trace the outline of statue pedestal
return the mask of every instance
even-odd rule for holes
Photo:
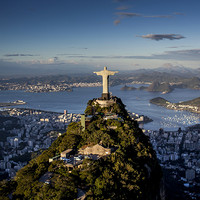
[[[109,100],[110,98],[110,94],[108,93],[102,93],[102,100]]]

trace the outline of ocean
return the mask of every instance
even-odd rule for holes
[[[172,92],[167,94],[162,94],[159,92],[149,92],[141,90],[125,91],[119,89],[124,86],[120,85],[118,86],[110,87],[110,91],[112,95],[121,98],[126,107],[128,111],[136,113],[140,115],[145,115],[154,120],[151,123],[144,124],[143,128],[151,130],[157,130],[162,127],[165,130],[172,131],[177,130],[180,126],[183,130],[188,126],[190,126],[200,122],[200,114],[197,114],[186,111],[182,111],[168,110],[163,107],[157,106],[149,103],[150,99],[160,96],[172,102],[187,101],[196,98],[200,96],[199,91],[195,90],[187,89],[176,89]],[[17,107],[38,109],[48,111],[61,112],[62,114],[65,109],[70,113],[84,113],[88,100],[100,97],[102,92],[102,87],[86,87],[84,88],[74,88],[72,92],[63,92],[41,93],[31,93],[23,91],[0,91],[0,102],[10,102],[18,100],[22,100],[28,103]],[[143,85],[132,85],[130,86],[139,87]]]

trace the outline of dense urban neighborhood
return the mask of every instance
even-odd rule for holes
[[[178,183],[182,189],[180,190],[193,199],[199,199],[200,197],[200,155],[199,151],[200,147],[200,126],[197,125],[192,127],[188,127],[187,130],[181,130],[180,128],[176,131],[165,131],[162,129],[155,131],[151,131],[143,130],[147,136],[148,135],[159,160],[164,171]]]
[[[45,83],[39,82],[35,84],[28,84],[10,83],[6,83],[0,84],[0,90],[23,90],[27,92],[41,93],[42,92],[55,92],[66,91],[71,92],[73,88],[80,87],[98,87],[102,85],[100,82],[90,83],[68,83],[62,83],[62,82],[54,84],[50,83]]]
[[[1,111],[0,121],[1,125],[0,131],[1,135],[0,146],[0,165],[1,173],[2,177],[14,177],[16,172],[21,168],[26,165],[31,158],[31,154],[34,152],[40,153],[40,151],[48,148],[54,140],[67,130],[66,129],[67,125],[71,122],[75,122],[80,120],[80,114],[71,114],[64,112],[65,114],[42,111],[27,109],[10,108],[3,111]]]

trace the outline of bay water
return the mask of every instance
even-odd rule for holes
[[[196,98],[200,96],[200,92],[198,90],[184,89],[176,89],[172,92],[167,94],[162,94],[159,92],[148,92],[143,90],[123,91],[119,89],[123,86],[120,85],[109,88],[112,95],[121,98],[126,107],[128,111],[136,113],[140,115],[146,115],[154,121],[143,125],[144,129],[157,130],[162,127],[165,130],[176,130],[180,127],[183,129],[188,126],[200,123],[200,114],[197,114],[186,111],[169,110],[163,107],[157,106],[149,103],[149,100],[156,97],[161,97],[171,102],[187,101]],[[33,93],[22,91],[0,91],[0,102],[10,102],[18,100],[22,100],[28,103],[27,104],[18,106],[19,107],[37,109],[48,111],[61,112],[62,114],[65,109],[70,113],[84,113],[88,100],[100,97],[102,92],[102,87],[85,87],[83,88],[74,88],[72,92],[60,92],[38,93]],[[143,86],[138,84],[136,85],[132,85],[130,86],[138,87]]]

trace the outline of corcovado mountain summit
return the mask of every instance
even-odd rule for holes
[[[138,126],[137,122],[131,119],[120,98],[113,96],[109,93],[109,76],[118,72],[114,71],[108,71],[105,66],[103,71],[95,72],[97,75],[101,75],[103,80],[103,92],[101,98],[89,100],[85,112],[81,117],[81,122],[73,122],[68,126],[67,131],[55,140],[50,147],[37,157],[31,160],[25,167],[18,171],[15,178],[9,181],[5,182],[1,190],[2,196],[0,199],[50,200],[79,199],[108,199],[119,200],[123,199],[146,200],[159,200],[164,199],[161,185],[162,179],[161,169],[149,139]]]

